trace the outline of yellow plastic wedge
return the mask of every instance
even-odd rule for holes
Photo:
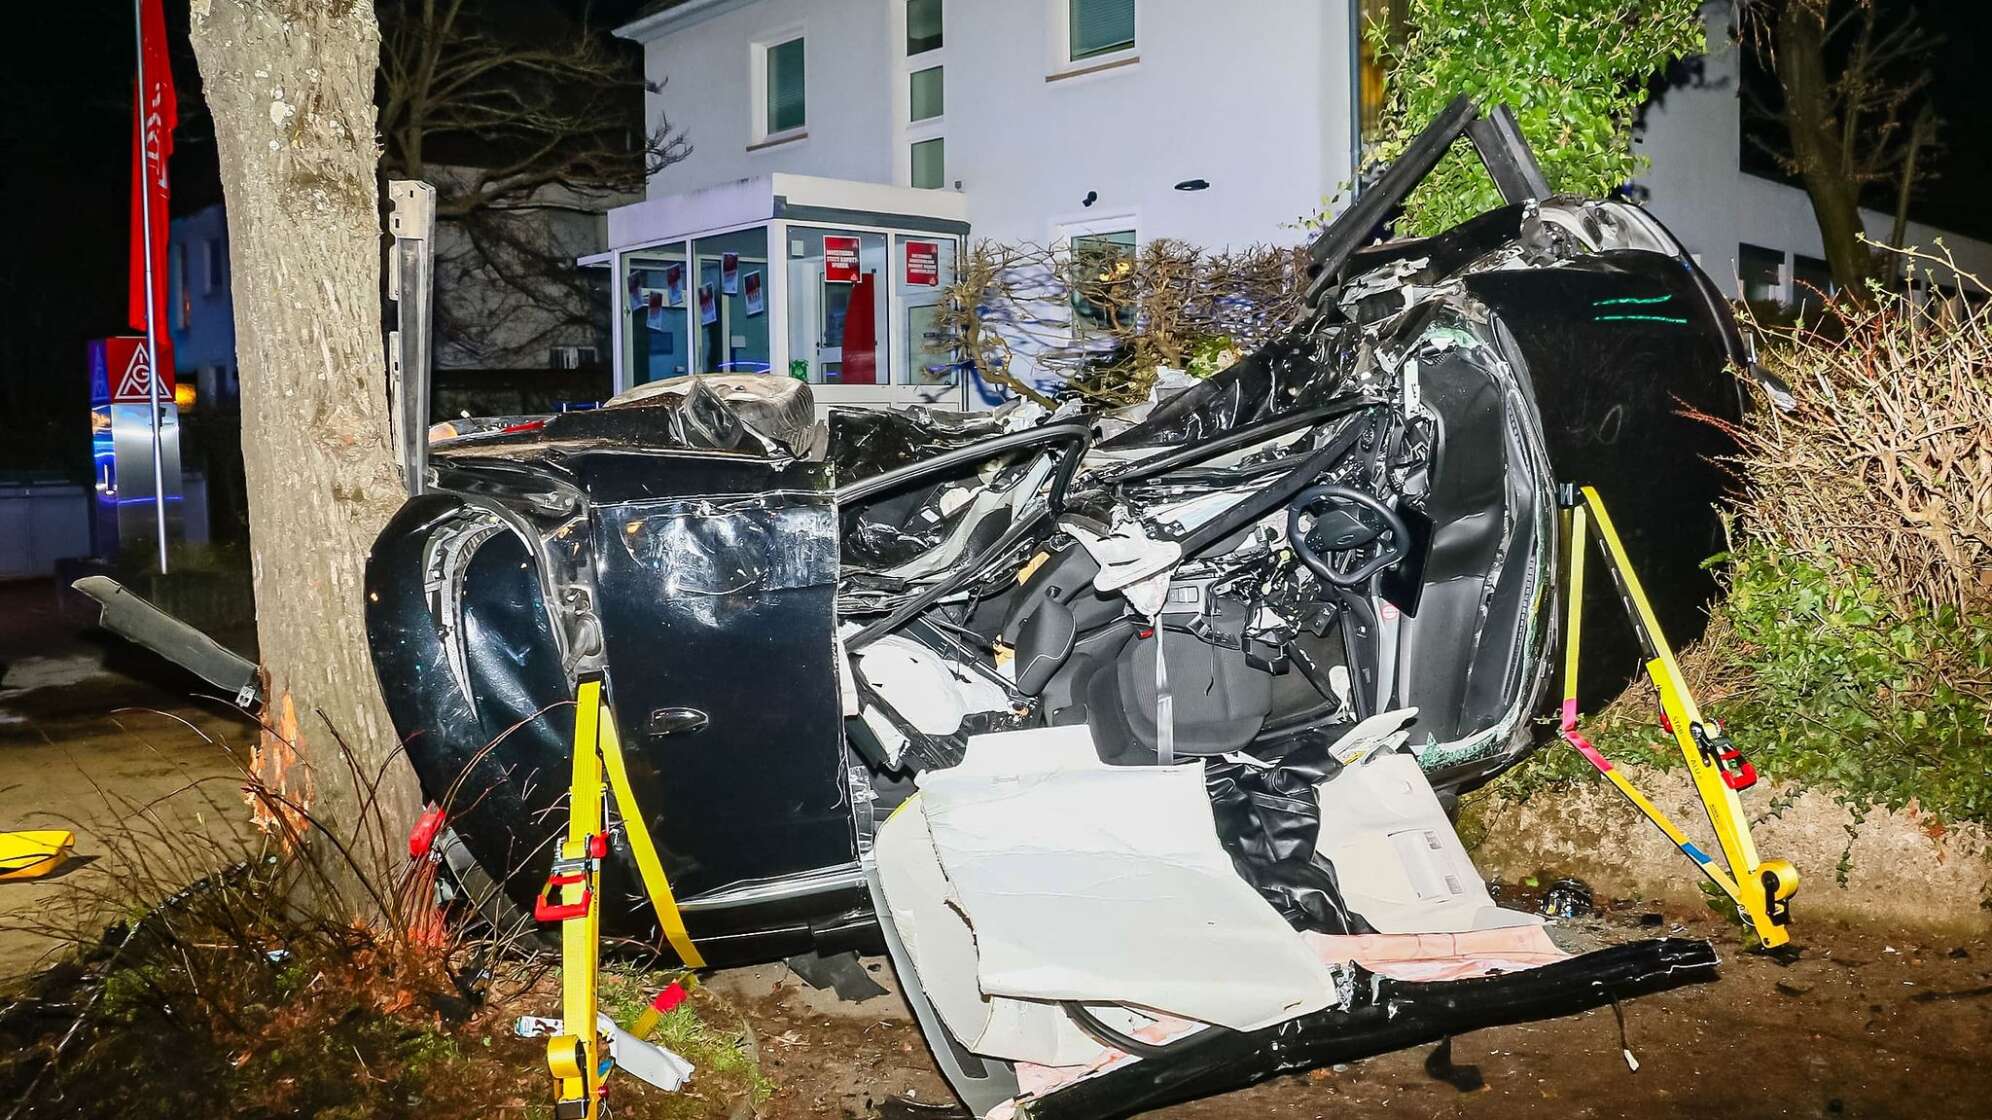
[[[75,841],[74,833],[67,830],[41,830],[35,831],[0,832],[0,881],[34,879],[50,874],[59,868],[67,861]]]

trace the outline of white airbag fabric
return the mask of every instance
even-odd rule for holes
[[[1255,1029],[1329,1006],[1336,992],[1328,972],[1284,919],[1238,876],[1217,837],[1199,763],[1173,767],[1110,767],[1100,762],[1083,725],[973,737],[960,766],[922,775],[919,802],[953,902],[972,928],[977,985],[986,996],[1126,1004],[1242,1030]],[[884,885],[896,915],[900,904],[889,876]],[[929,983],[929,964],[915,956],[924,983]]]
[[[1381,934],[1448,934],[1536,923],[1541,919],[1496,907],[1416,759],[1405,752],[1371,753],[1316,787],[1321,823],[1315,854],[1333,866],[1344,902]]]
[[[1098,1058],[1104,1048],[1080,1031],[1055,1004],[985,996],[977,984],[975,937],[952,900],[952,892],[933,851],[933,843],[917,796],[878,830],[874,853],[891,920],[913,963],[919,985],[951,1033],[970,1051],[991,1057],[1050,1066],[1080,1065]]]

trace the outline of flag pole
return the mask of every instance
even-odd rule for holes
[[[151,170],[146,85],[143,0],[133,0],[135,39],[137,50],[137,88],[140,150],[139,155],[141,208],[146,306],[146,336],[151,454],[159,570],[162,575],[168,571],[168,543],[164,488],[160,388],[161,380],[155,285],[150,180]]]

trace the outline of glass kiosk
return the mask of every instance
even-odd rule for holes
[[[939,309],[967,234],[964,200],[956,193],[781,174],[773,174],[615,209],[609,213],[610,251],[581,263],[612,268],[618,313],[614,315],[616,392],[655,380],[695,373],[750,372],[783,374],[810,382],[820,405],[927,403],[959,409],[968,406],[964,377],[939,325]]]

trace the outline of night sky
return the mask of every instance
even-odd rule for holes
[[[50,469],[85,479],[89,473],[83,340],[123,330],[133,52],[130,5],[122,0],[72,0],[68,3],[21,5],[12,15],[0,83],[0,182],[9,218],[8,252],[0,255],[0,295],[6,309],[0,330],[0,473]],[[1938,180],[1926,187],[1915,208],[1916,217],[1961,232],[1992,237],[1992,211],[1983,202],[1992,169],[1992,102],[1986,95],[1978,47],[1992,40],[1992,4],[1982,0],[1884,0],[1892,5],[1918,7],[1947,40],[1934,61],[1938,110],[1946,120]],[[168,26],[174,38],[181,121],[172,168],[175,213],[196,209],[219,198],[213,141],[198,96],[198,79],[185,37],[187,0],[166,0]],[[633,11],[643,0],[617,0],[594,8],[615,17]],[[1211,81],[1205,73],[1184,80]]]

